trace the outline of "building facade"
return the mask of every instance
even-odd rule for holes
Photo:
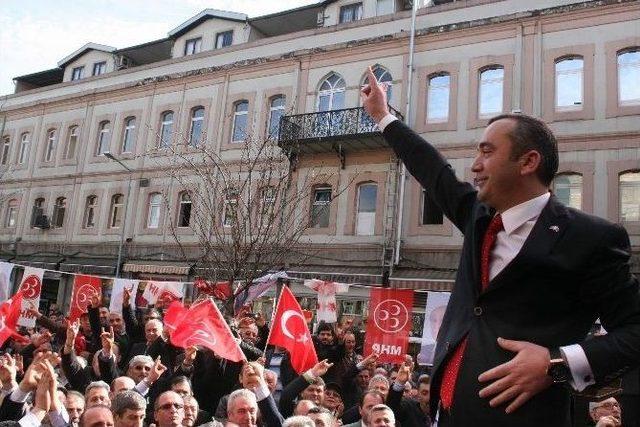
[[[298,171],[321,168],[309,205],[320,205],[348,183],[325,214],[301,239],[301,246],[320,248],[323,255],[301,265],[292,262],[288,269],[298,277],[317,277],[352,283],[378,284],[389,279],[390,285],[425,290],[448,290],[454,278],[462,237],[412,177],[402,178],[401,166],[362,113],[359,97],[367,66],[373,65],[378,79],[389,83],[389,103],[406,122],[441,149],[461,179],[470,180],[476,144],[490,116],[517,110],[546,120],[559,139],[560,169],[551,189],[566,204],[624,225],[631,237],[635,273],[640,235],[640,1],[503,0],[438,1],[420,5],[417,13],[413,68],[409,74],[411,2],[388,0],[337,0],[252,19],[242,14],[207,9],[169,32],[167,38],[121,49],[89,43],[60,61],[57,68],[16,78],[16,93],[5,98],[2,108],[0,259],[54,270],[111,276],[115,271],[119,243],[124,237],[122,269],[128,277],[191,280],[195,274],[189,261],[179,257],[168,224],[184,221],[180,210],[191,202],[165,172],[172,157],[166,147],[205,143],[227,161],[240,161],[237,146],[249,129],[254,136],[279,132],[274,143],[295,152]],[[68,299],[71,289],[63,275],[46,274],[58,302]],[[358,291],[347,297],[349,310],[366,310],[353,301],[365,298]],[[182,242],[197,244],[183,222]],[[127,169],[103,154],[116,156]],[[125,195],[131,178],[130,201]],[[166,210],[164,199],[175,209]]]

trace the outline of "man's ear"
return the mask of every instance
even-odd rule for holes
[[[521,175],[526,175],[535,174],[540,165],[542,161],[542,156],[538,151],[534,150],[530,150],[525,153],[521,155],[519,160],[520,166],[520,171]]]

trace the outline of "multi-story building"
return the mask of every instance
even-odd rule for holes
[[[283,115],[278,143],[284,148],[297,147],[299,170],[322,163],[323,171],[309,204],[322,204],[341,183],[349,182],[349,188],[338,196],[325,215],[302,239],[303,244],[322,248],[322,256],[307,264],[289,266],[298,277],[323,277],[351,283],[381,283],[386,271],[391,286],[448,290],[455,274],[462,237],[412,177],[402,178],[402,170],[379,134],[369,127],[360,107],[359,92],[368,65],[374,65],[378,79],[389,83],[390,104],[416,130],[442,150],[461,179],[471,179],[470,168],[477,142],[489,117],[514,110],[546,119],[559,138],[560,170],[552,189],[566,204],[624,225],[630,234],[634,252],[634,268],[638,273],[637,252],[640,234],[640,1],[618,0],[579,1],[573,0],[472,0],[427,2],[417,10],[413,65],[410,73],[411,1],[392,0],[328,1],[253,19],[242,14],[207,9],[170,31],[167,38],[121,49],[89,43],[60,61],[57,68],[15,78],[17,92],[3,99],[0,162],[4,168],[0,222],[1,258],[60,271],[113,275],[125,214],[128,209],[122,271],[133,277],[189,280],[194,271],[178,257],[167,224],[179,221],[182,189],[166,180],[161,162],[144,154],[161,144],[182,144],[176,133],[206,132],[208,145],[227,158],[234,158],[240,123],[263,135]],[[64,301],[71,290],[63,275],[46,274],[50,295]],[[161,193],[176,207],[171,218],[160,202]],[[365,304],[351,301],[344,309],[360,311]],[[132,173],[103,155],[105,151],[118,158]],[[128,178],[133,177],[130,201],[125,199]],[[323,121],[328,126],[306,125]]]

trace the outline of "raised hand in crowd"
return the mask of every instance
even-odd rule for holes
[[[32,317],[36,319],[38,319],[42,317],[43,315],[37,309],[31,308],[26,309],[27,317]]]
[[[32,344],[37,348],[46,343],[50,342],[52,337],[52,333],[47,330],[46,330],[41,333],[32,335]]]
[[[162,364],[160,355],[155,360],[149,373],[147,377],[148,382],[151,384],[155,383],[162,375],[168,368]]]
[[[50,352],[37,352],[32,362],[26,370],[22,380],[19,385],[19,388],[25,393],[35,390],[42,378],[46,370],[45,360],[53,354]]]
[[[400,366],[395,381],[403,385],[410,379],[412,368],[413,361],[411,360],[411,356],[408,356],[408,361],[406,357],[405,360]]]
[[[122,292],[123,300],[123,306],[125,307],[129,307],[131,302],[131,294],[132,288],[127,288],[126,285],[123,289],[123,294]]]
[[[101,340],[103,355],[110,358],[110,357],[114,356],[114,350],[113,352],[114,344],[114,334],[113,327],[110,327],[108,332],[103,328],[100,336]]]
[[[608,415],[610,416],[605,416],[600,418],[596,424],[595,427],[621,427],[621,421],[617,418],[612,415]]]
[[[188,368],[192,367],[195,361],[197,354],[197,347],[195,346],[190,346],[185,349],[183,363],[183,365]]]
[[[63,354],[70,354],[74,348],[75,341],[79,332],[80,328],[79,321],[77,320],[73,322],[68,322],[66,333],[66,339],[63,350]]]
[[[311,375],[315,377],[316,378],[320,377],[327,373],[327,372],[333,365],[333,363],[329,363],[327,359],[324,359],[316,364],[310,371]]]
[[[90,306],[93,308],[97,308],[101,307],[101,296],[94,294],[90,297]]]
[[[374,369],[376,365],[377,361],[379,357],[379,353],[373,352],[371,354],[366,357],[360,362],[364,368],[365,369]]]
[[[5,354],[0,357],[0,383],[4,389],[11,389],[17,387],[17,377],[18,369],[16,359],[9,354]]]

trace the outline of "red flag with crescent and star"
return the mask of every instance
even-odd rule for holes
[[[16,295],[0,304],[0,345],[1,347],[8,338],[13,338],[22,342],[30,342],[27,338],[17,333],[15,329],[19,318],[22,304],[22,295],[20,291]]]
[[[169,316],[169,330],[173,329],[170,336],[171,343],[176,346],[184,348],[196,345],[202,346],[210,349],[219,357],[236,362],[246,360],[245,356],[218,308],[212,300],[208,299],[197,303],[186,309],[178,302],[173,302],[169,308],[167,315]]]
[[[101,299],[102,291],[102,282],[101,278],[97,277],[82,275],[76,275],[74,280],[71,304],[69,315],[69,321],[73,322],[81,316],[81,314],[86,313],[91,302],[92,297],[96,296]]]
[[[291,364],[295,371],[300,374],[311,368],[318,363],[318,359],[308,326],[300,306],[288,287],[283,287],[272,324],[271,332],[268,343],[274,345],[283,347],[289,351]]]

